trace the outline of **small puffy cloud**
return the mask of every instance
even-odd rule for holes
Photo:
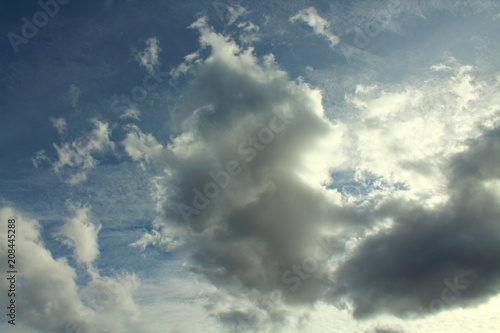
[[[137,120],[140,120],[141,113],[139,109],[136,107],[129,107],[131,108],[126,108],[120,116],[120,119],[124,119],[129,118]]]
[[[142,132],[138,126],[131,124],[125,126],[126,135],[125,136],[121,143],[129,157],[133,160],[140,163],[143,168],[145,163],[158,160],[158,156],[161,154],[163,147],[151,134]]]
[[[57,131],[59,135],[64,135],[67,129],[67,124],[64,118],[51,118],[50,121],[51,121],[53,126]]]
[[[140,249],[144,250],[148,245],[155,246],[165,249],[165,250],[170,251],[175,249],[179,247],[182,243],[177,236],[173,233],[167,234],[167,229],[163,229],[163,233],[157,232],[159,231],[154,230],[150,233],[143,234],[140,239],[130,245],[130,246],[142,248]]]
[[[310,7],[300,11],[295,15],[289,18],[291,22],[301,21],[305,23],[311,27],[315,33],[326,38],[330,43],[332,47],[339,43],[339,38],[331,32],[329,28],[330,22],[319,15],[314,7]]]
[[[92,264],[99,255],[98,236],[101,226],[98,226],[91,222],[89,214],[90,212],[90,206],[85,206],[81,207],[74,204],[69,204],[69,208],[75,216],[66,219],[64,224],[57,233],[64,238],[62,242],[74,249],[76,259],[79,263],[87,265],[90,268]]]
[[[46,155],[46,151],[45,150],[41,150],[37,152],[34,158],[31,158],[32,163],[35,168],[38,168],[41,163],[45,161],[45,162],[49,163],[51,162],[50,158]]]
[[[156,37],[152,37],[148,39],[147,38],[146,42],[146,48],[142,51],[136,53],[136,58],[140,65],[146,68],[146,69],[151,75],[155,71],[159,64],[159,54],[161,50],[158,39]]]
[[[258,41],[260,38],[259,33],[260,27],[250,22],[241,22],[243,23],[238,23],[237,26],[241,31],[239,34],[239,39],[242,43],[249,44],[253,44],[251,43]]]
[[[93,118],[89,121],[93,124],[94,128],[91,132],[87,133],[71,142],[66,142],[60,145],[54,144],[58,158],[52,165],[53,171],[58,174],[64,172],[64,181],[70,185],[74,185],[86,180],[88,171],[97,166],[98,161],[93,157],[98,154],[103,154],[114,151],[116,145],[110,140],[111,130],[108,123]]]
[[[228,20],[229,20],[228,24],[230,25],[234,23],[237,19],[247,13],[246,9],[243,7],[239,5],[238,5],[234,7],[228,6]]]

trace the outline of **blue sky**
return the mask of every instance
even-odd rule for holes
[[[499,325],[500,268],[495,260],[500,255],[499,192],[500,39],[500,6],[495,0],[265,1],[226,0],[216,1],[90,1],[0,1],[0,176],[0,216],[5,226],[8,219],[16,218],[18,271],[15,327],[2,315],[0,329],[6,332],[358,332],[362,333],[429,332],[496,332]],[[1,261],[7,262],[7,227],[0,229]],[[7,281],[2,278],[0,299],[7,305]]]

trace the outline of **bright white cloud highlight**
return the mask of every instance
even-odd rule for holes
[[[301,21],[309,25],[313,29],[315,33],[326,38],[329,42],[332,47],[339,43],[339,38],[330,31],[330,22],[319,15],[314,7],[310,7],[300,11],[294,16],[290,17],[290,21],[293,22]]]

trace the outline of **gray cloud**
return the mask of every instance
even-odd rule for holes
[[[365,224],[367,220],[359,216],[354,207],[342,209],[340,194],[321,185],[329,180],[329,167],[342,160],[342,151],[338,148],[343,131],[342,126],[331,122],[324,116],[320,93],[303,83],[291,81],[275,64],[270,55],[260,60],[248,50],[240,49],[236,44],[209,28],[203,18],[192,25],[200,31],[202,45],[211,47],[211,54],[205,59],[182,64],[183,71],[193,77],[188,92],[189,102],[180,106],[174,118],[180,133],[160,151],[138,142],[146,135],[134,135],[134,142],[126,139],[123,144],[129,153],[139,146],[147,150],[130,156],[136,160],[148,161],[164,171],[161,182],[166,194],[161,207],[161,220],[157,221],[158,229],[165,235],[174,228],[195,248],[191,269],[205,277],[215,285],[228,291],[255,290],[264,294],[276,289],[284,291],[284,299],[299,302],[315,302],[328,287],[326,266],[316,270],[301,282],[301,287],[294,292],[283,280],[282,273],[309,256],[326,229],[332,232]],[[233,313],[222,316],[228,320],[238,315]]]
[[[340,167],[354,152],[347,152],[343,140],[349,141],[343,124],[330,121],[324,115],[320,92],[301,82],[292,81],[274,62],[272,55],[257,58],[251,49],[243,49],[228,37],[218,34],[201,18],[190,27],[199,29],[202,49],[186,57],[184,62],[172,71],[172,76],[186,84],[183,101],[171,115],[172,138],[165,144],[136,127],[129,126],[126,138],[122,143],[130,157],[143,165],[152,165],[161,172],[154,180],[157,192],[159,217],[154,221],[154,230],[134,244],[143,248],[151,244],[191,251],[189,269],[223,291],[246,300],[248,304],[231,307],[214,307],[214,316],[224,323],[255,325],[256,315],[265,312],[273,322],[273,308],[262,306],[256,299],[275,290],[282,291],[278,303],[308,304],[324,301],[340,304],[347,300],[356,319],[382,313],[404,316],[416,313],[423,314],[447,308],[477,304],[498,293],[499,267],[494,260],[500,252],[497,220],[500,215],[495,185],[498,180],[498,132],[492,131],[469,145],[469,149],[450,158],[442,171],[448,184],[443,191],[450,199],[445,203],[429,208],[417,200],[388,191],[387,196],[361,202],[344,202],[336,190],[328,189],[332,169]],[[401,152],[386,146],[387,155],[374,157],[382,163]],[[316,251],[330,249],[320,263]],[[384,146],[372,138],[375,149]],[[433,170],[443,165],[439,160]],[[382,108],[395,101],[390,99]],[[383,225],[392,220],[392,226]]]
[[[500,254],[500,228],[498,223],[500,216],[498,185],[500,174],[498,167],[500,160],[500,129],[485,132],[480,138],[471,142],[467,150],[452,157],[447,166],[449,201],[442,206],[434,209],[426,209],[409,202],[394,200],[389,201],[380,208],[378,214],[394,219],[394,226],[366,239],[336,272],[336,296],[345,295],[352,301],[355,317],[362,318],[384,312],[403,317],[415,313],[423,314],[459,306],[465,307],[484,302],[500,292],[500,265],[497,259]]]

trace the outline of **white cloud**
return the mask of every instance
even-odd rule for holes
[[[71,142],[66,142],[61,145],[54,144],[58,157],[56,161],[51,165],[54,172],[59,174],[65,170],[70,175],[64,175],[65,182],[70,185],[74,185],[87,179],[87,172],[97,166],[98,162],[94,157],[97,154],[103,154],[114,151],[116,145],[110,140],[111,130],[108,123],[93,118],[89,121],[93,124],[94,128],[90,133],[87,133]]]
[[[57,234],[63,236],[63,242],[74,249],[76,259],[79,263],[84,264],[90,269],[93,263],[99,255],[98,236],[101,226],[92,223],[89,215],[90,211],[90,206],[85,206],[81,207],[70,203],[68,208],[75,215],[67,219]]]
[[[16,257],[18,264],[17,268],[18,274],[17,284],[19,292],[16,297],[17,307],[23,311],[18,311],[18,322],[20,326],[27,325],[35,328],[41,332],[58,332],[62,330],[68,321],[82,319],[85,315],[86,307],[80,300],[77,287],[74,281],[77,273],[69,266],[64,258],[54,259],[49,251],[45,248],[40,236],[40,224],[35,220],[26,217],[16,210],[5,205],[0,210],[0,216],[4,222],[11,218],[15,218],[17,227],[16,238]],[[0,242],[2,249],[1,261],[7,262],[6,228],[1,228],[0,233],[1,237]],[[1,279],[1,291],[3,295],[7,295],[7,280]]]
[[[64,135],[67,129],[67,124],[64,118],[50,118],[50,120],[52,123],[52,124],[57,131],[59,135]]]
[[[294,16],[290,17],[290,21],[293,22],[302,21],[309,25],[313,29],[315,33],[324,37],[329,41],[332,47],[339,43],[339,38],[330,31],[330,22],[319,15],[314,7],[310,7],[300,11]]]
[[[146,68],[146,69],[151,75],[159,65],[159,54],[161,50],[158,39],[156,37],[152,37],[148,39],[147,38],[146,42],[146,49],[141,52],[136,52],[136,58],[140,65]]]
[[[163,146],[157,142],[155,138],[150,134],[143,133],[138,126],[131,124],[124,126],[127,133],[121,143],[130,158],[135,161],[140,163],[141,168],[145,169],[145,163],[147,164],[153,161],[157,161],[160,155],[162,154]]]
[[[134,333],[149,332],[148,325],[140,320],[139,310],[132,297],[134,291],[138,286],[138,280],[132,275],[113,277],[102,277],[97,274],[93,275],[91,280],[83,289],[76,284],[77,274],[64,257],[55,258],[45,245],[41,235],[41,227],[40,223],[4,203],[0,208],[0,218],[4,221],[16,219],[16,290],[16,302],[17,308],[16,327],[21,332],[33,332],[42,333],[63,332],[80,330],[85,332],[98,333],[105,331]],[[97,231],[84,222],[86,213],[76,210],[77,215],[67,220],[65,233],[75,241],[75,255],[87,261],[95,259],[95,247],[93,240]],[[7,263],[7,228],[0,228],[0,259]],[[0,292],[5,296],[9,288],[8,281],[3,278],[0,282]],[[79,229],[84,235],[76,235]]]
[[[161,233],[153,229],[152,232],[143,234],[140,239],[130,245],[134,247],[138,247],[143,250],[149,245],[158,247],[168,251],[176,250],[180,246],[183,244],[179,239],[179,237],[173,233],[168,233],[168,229],[164,228]]]
[[[444,177],[441,168],[447,157],[464,150],[468,140],[480,134],[482,126],[492,127],[500,100],[495,94],[495,90],[475,74],[474,68],[462,65],[452,59],[445,63],[438,64],[431,67],[424,78],[392,85],[357,85],[354,93],[346,95],[347,104],[361,112],[354,122],[348,124],[349,132],[349,140],[344,141],[349,150],[356,153],[350,156],[348,166],[358,172],[359,181],[367,174],[373,179],[379,177],[384,185],[381,189],[394,186],[399,182],[409,187],[400,193],[412,198],[432,205],[442,203],[447,197]]]
[[[259,40],[260,38],[259,33],[260,27],[250,22],[241,22],[243,23],[238,23],[237,26],[241,31],[239,35],[239,39],[242,43],[251,44]]]
[[[77,86],[74,84],[73,83],[70,87],[68,94],[70,99],[70,102],[73,108],[76,108],[78,104],[80,97],[81,93],[81,89]]]
[[[246,14],[247,13],[246,8],[243,7],[239,5],[238,5],[234,7],[230,6],[226,7],[228,8],[228,12],[229,20],[228,25],[230,25],[234,23],[238,18]]]
[[[45,150],[41,150],[37,152],[35,157],[33,158],[31,158],[33,166],[36,168],[38,168],[41,162],[45,161],[49,163],[51,162],[50,158],[46,155],[46,151]]]
[[[132,108],[128,108],[123,111],[123,114],[120,115],[120,119],[122,119],[131,118],[136,120],[140,120],[141,113],[139,109],[136,107],[130,107]]]

